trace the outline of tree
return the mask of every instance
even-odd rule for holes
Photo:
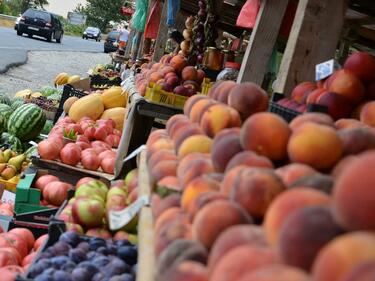
[[[48,5],[48,0],[5,0],[2,6],[4,10],[2,12],[7,14],[16,15],[21,14],[27,10],[29,8],[39,8],[43,9],[44,5]]]
[[[124,1],[122,0],[87,0],[86,6],[81,5],[77,6],[76,11],[84,14],[87,16],[87,24],[98,27],[103,31],[109,26],[109,22],[113,21],[117,22],[125,19],[125,17],[121,14],[120,10],[123,5]]]
[[[48,0],[22,0],[21,3],[21,11],[22,13],[28,9],[29,8],[39,8],[43,9],[45,5],[47,5],[49,4]]]

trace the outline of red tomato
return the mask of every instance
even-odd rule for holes
[[[10,229],[9,233],[13,233],[19,236],[24,239],[27,243],[28,247],[28,251],[29,251],[33,248],[35,241],[34,235],[33,234],[29,229],[23,228],[15,228],[11,230]]]
[[[79,122],[88,121],[92,121],[93,123],[93,121],[90,117],[84,116],[86,117],[82,117],[79,121]]]
[[[84,135],[78,135],[77,140],[76,138],[76,142],[84,142],[89,143],[89,139]]]
[[[79,146],[75,144],[67,144],[60,152],[60,158],[63,163],[66,164],[74,166],[78,164],[80,161],[81,154],[81,150]]]
[[[28,253],[28,246],[26,241],[22,238],[16,234],[8,232],[9,233],[4,233],[0,234],[1,237],[8,241],[9,245],[17,250],[21,257],[21,258],[25,257]]]
[[[106,126],[100,126],[95,129],[94,137],[96,140],[100,140],[104,141],[106,138],[108,134],[107,128],[109,127]]]
[[[112,128],[112,131],[116,126],[116,124],[114,120],[110,119],[100,119],[96,121],[96,124],[101,125],[105,125],[111,128]]]
[[[24,269],[22,267],[15,265],[10,265],[2,268],[0,268],[0,272],[1,280],[4,281],[13,281],[16,279],[17,275],[24,273]]]
[[[67,116],[63,118],[58,121],[57,124],[66,124],[75,123],[74,120],[73,120],[69,117]]]
[[[103,170],[105,172],[109,174],[114,174],[115,161],[115,157],[105,157],[101,162],[101,167]]]
[[[84,136],[86,136],[89,140],[93,140],[95,137],[95,131],[96,131],[95,127],[90,126],[88,127],[84,130]]]
[[[103,147],[107,149],[107,150],[111,150],[111,146],[106,143],[107,142],[99,141],[93,141],[92,143],[91,141],[91,146],[94,148],[99,147]]]
[[[82,185],[90,182],[96,179],[89,177],[83,177],[85,178],[81,178],[76,184],[76,188],[77,188]]]
[[[111,134],[112,133],[114,128],[113,127],[111,122],[108,122],[108,120],[99,120],[96,122],[97,126],[97,127],[101,128],[105,128],[105,129],[107,133],[107,134]]]
[[[97,155],[98,155],[103,152],[108,150],[108,149],[103,147],[97,146],[99,147],[95,147],[94,149]]]
[[[111,150],[106,150],[104,151],[99,154],[99,158],[100,162],[105,158],[110,157],[116,157],[116,152],[115,152]]]
[[[88,148],[84,150],[83,150],[81,154],[81,158],[82,157],[87,154],[97,154],[94,148]]]
[[[82,134],[83,132],[83,131],[79,124],[67,124],[65,127],[65,131],[70,132],[72,129],[75,133],[79,134]]]
[[[59,181],[59,178],[55,176],[51,175],[44,175],[40,177],[39,177],[35,183],[35,187],[43,191],[43,189],[48,183],[52,182]]]
[[[120,137],[116,135],[112,134],[110,135],[108,135],[105,141],[110,145],[112,146],[110,147],[117,148],[119,145],[120,141]]]
[[[60,151],[62,149],[64,145],[63,134],[59,135],[56,134],[52,135],[50,134],[47,140],[52,142],[55,143],[58,147]]]
[[[122,136],[122,132],[120,130],[116,129],[113,130],[113,134],[114,134],[120,137]]]
[[[84,154],[86,155],[82,156],[81,161],[82,164],[85,169],[96,171],[100,166],[100,161],[98,155],[93,153],[89,153],[91,154]]]
[[[82,151],[88,148],[91,148],[91,145],[87,142],[77,141],[76,143],[80,148]]]
[[[38,250],[42,245],[48,238],[48,234],[47,234],[40,236],[35,242],[34,247],[34,251],[38,251]]]
[[[50,183],[46,186],[45,187],[43,191],[43,196],[46,201],[56,206],[61,206],[64,201],[66,200],[67,196],[67,192],[70,187],[71,189],[71,185],[67,183],[61,182],[54,182]]]
[[[38,145],[38,152],[41,158],[43,159],[50,160],[54,160],[58,158],[60,149],[58,145],[59,144],[57,144],[51,140],[42,140]]]
[[[3,267],[9,265],[19,265],[19,260],[18,262],[17,256],[13,255],[11,251],[7,251],[6,248],[2,249],[0,249],[0,267]]]

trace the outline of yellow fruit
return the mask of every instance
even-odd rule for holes
[[[113,108],[105,110],[100,118],[103,119],[112,119],[116,124],[116,129],[122,131],[123,127],[124,119],[125,119],[126,109],[123,107],[115,107],[117,108]]]
[[[86,117],[88,117],[94,120],[97,120],[102,114],[104,110],[104,106],[102,102],[99,94],[92,94],[85,96],[74,102],[69,111],[69,117],[73,119],[77,123],[81,118]]]
[[[108,109],[118,107],[126,107],[128,97],[126,92],[123,91],[121,87],[113,87],[103,91],[103,92],[101,96],[102,101],[106,109]]]
[[[32,90],[28,89],[24,89],[26,90],[22,90],[16,93],[15,96],[16,97],[21,97],[27,99],[25,98],[30,98],[31,94],[32,94]]]
[[[77,97],[73,97],[75,96],[68,98],[64,103],[63,108],[65,113],[69,113],[69,111],[72,105],[78,100],[80,99]]]
[[[54,82],[54,84],[57,85],[63,85],[67,83],[69,78],[69,75],[66,73],[60,73],[55,77]]]
[[[82,78],[78,75],[72,75],[74,76],[70,76],[67,81],[68,84],[70,84],[80,80]]]

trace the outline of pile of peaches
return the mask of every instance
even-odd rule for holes
[[[307,82],[301,83],[295,87],[291,94],[291,99],[284,98],[277,103],[283,106],[301,112],[306,112],[308,105],[315,104],[325,106],[329,115],[336,120],[342,118],[350,118],[359,119],[363,122],[370,125],[375,125],[375,120],[373,114],[375,107],[375,74],[375,59],[369,54],[365,52],[358,52],[350,55],[341,69],[335,72],[327,79],[317,82],[319,83]]]
[[[154,248],[157,261],[156,280],[225,281],[364,281],[375,273],[375,175],[373,171],[375,164],[375,134],[373,128],[359,121],[353,122],[343,119],[335,121],[330,115],[322,113],[308,113],[298,116],[289,124],[276,114],[266,112],[266,95],[256,84],[248,83],[238,85],[226,82],[214,85],[209,96],[197,95],[189,98],[184,107],[184,114],[172,116],[164,128],[151,133],[147,142],[147,166],[154,191],[151,202],[154,219]]]
[[[187,66],[187,61],[185,57],[181,55],[171,56],[166,54],[160,61],[159,63],[150,63],[142,65],[140,73],[136,75],[135,84],[139,92],[143,96],[145,96],[147,87],[149,87],[153,84],[160,85],[161,89],[167,92],[172,92],[175,94],[189,97],[196,94],[201,90],[201,85],[205,77],[205,74],[203,70],[198,70],[192,66]]]

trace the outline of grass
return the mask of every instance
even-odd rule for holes
[[[6,19],[4,19],[0,18],[0,26],[3,27],[13,28],[15,24],[14,20]]]

